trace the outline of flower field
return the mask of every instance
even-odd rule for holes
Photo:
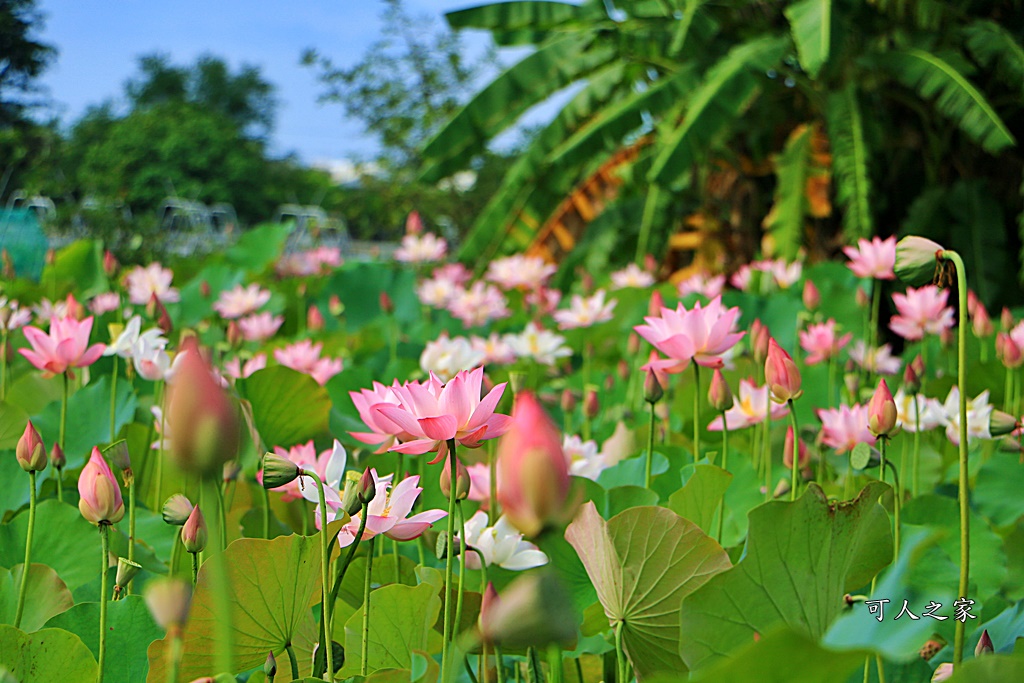
[[[609,273],[564,273],[540,259],[521,254],[467,266],[448,259],[446,243],[412,219],[394,262],[344,262],[336,249],[284,253],[289,226],[264,224],[203,261],[122,265],[97,241],[77,241],[50,258],[40,283],[11,276],[0,295],[0,681],[354,681],[583,683],[645,681],[1024,681],[1024,451],[1021,444],[1024,326],[1014,311],[988,312],[958,254],[919,238],[861,240],[832,262],[756,261],[729,275],[697,274],[676,284],[658,281],[654,262]]]

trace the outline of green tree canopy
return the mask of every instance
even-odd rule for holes
[[[36,36],[43,24],[42,16],[35,7],[35,0],[0,0],[0,128],[22,120],[26,108],[33,104],[27,97],[37,91],[34,81],[46,68],[56,53],[53,47],[39,41]]]

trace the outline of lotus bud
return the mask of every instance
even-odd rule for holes
[[[481,633],[485,632],[486,625],[493,612],[497,607],[500,600],[492,582],[488,581],[486,588],[482,596],[480,610],[478,618],[478,627]]]
[[[339,317],[344,310],[344,306],[337,294],[333,294],[329,297],[328,310],[333,317]]]
[[[288,459],[275,453],[267,452],[263,458],[262,479],[263,488],[272,489],[287,485],[300,476],[301,470],[295,463]]]
[[[997,356],[1006,368],[1013,369],[1019,368],[1024,360],[1024,353],[1021,349],[1008,333],[1001,332],[996,335],[995,347]]]
[[[325,327],[325,320],[317,305],[311,305],[307,312],[307,329],[312,332],[321,332]]]
[[[182,543],[187,552],[192,553],[197,553],[201,552],[205,549],[208,538],[207,527],[199,506],[195,506],[185,523],[182,527],[180,532]]]
[[[870,297],[867,291],[862,287],[858,286],[856,291],[855,296],[856,305],[860,308],[866,308],[870,303]]]
[[[224,463],[235,458],[239,445],[239,422],[237,406],[227,395],[214,377],[211,369],[201,355],[194,339],[189,338],[180,352],[184,354],[177,371],[171,389],[167,415],[169,424],[174,427],[174,437],[171,441],[170,455],[182,470],[210,477],[220,477]]]
[[[627,351],[630,356],[638,354],[641,347],[641,339],[637,333],[631,332],[627,340]]]
[[[784,443],[783,463],[786,468],[792,468],[793,464],[794,434],[791,424],[787,431]],[[797,439],[798,457],[798,468],[803,468],[808,464],[810,455],[806,445],[803,440]]]
[[[406,221],[405,228],[407,235],[418,235],[423,232],[424,226],[420,214],[415,209],[408,214]]]
[[[16,445],[16,458],[22,469],[27,472],[39,472],[45,470],[47,463],[47,453],[41,437],[30,421],[28,421],[25,430]]]
[[[48,248],[45,254],[44,261],[46,265],[51,267],[55,265],[56,261],[56,250],[52,248]]]
[[[572,412],[575,408],[577,404],[576,396],[572,390],[567,388],[562,391],[560,404],[563,412],[568,413]]]
[[[751,326],[750,333],[750,346],[754,362],[760,365],[764,363],[767,357],[770,335],[768,329],[759,319],[755,319]]]
[[[58,443],[54,443],[51,449],[49,458],[52,466],[59,471],[63,469],[66,464],[66,458],[62,449]]]
[[[131,462],[130,455],[127,443],[123,438],[110,445],[104,452],[114,466],[123,471],[131,469]]]
[[[570,596],[556,576],[549,571],[524,575],[517,579],[506,588],[500,599],[492,602],[481,615],[481,635],[484,641],[510,649],[521,649],[527,647],[543,647],[553,643],[567,644],[575,639],[577,626]]]
[[[600,411],[600,402],[597,390],[592,387],[588,387],[584,397],[583,408],[585,416],[590,419],[593,419],[597,417]]]
[[[860,375],[854,372],[847,372],[844,376],[844,384],[848,394],[852,397],[855,402],[859,395],[860,387]]]
[[[236,320],[230,320],[227,325],[225,336],[226,340],[230,347],[235,348],[242,344],[245,339],[240,326]]]
[[[66,299],[67,314],[77,320],[81,321],[86,317],[88,313],[85,307],[76,299],[72,293],[69,293]]]
[[[1015,326],[1015,321],[1011,311],[1007,307],[1003,307],[1000,319],[1001,326],[1004,331],[1008,331]]]
[[[376,483],[370,468],[367,468],[361,476],[359,481],[358,490],[358,497],[363,506],[368,504],[376,497]]]
[[[939,665],[935,670],[930,680],[934,683],[945,681],[951,678],[954,672],[953,664],[947,662]]]
[[[650,273],[655,274],[659,266],[658,262],[653,254],[647,253],[644,257],[644,270]]]
[[[89,460],[79,477],[78,488],[80,496],[79,509],[84,518],[94,524],[111,524],[120,521],[124,515],[124,506],[120,488],[109,466],[98,448],[94,447]]]
[[[168,577],[162,577],[151,580],[146,584],[145,601],[157,625],[168,631],[177,631],[181,629],[187,620],[191,601],[191,588],[184,580]]]
[[[379,296],[379,305],[382,312],[386,315],[391,315],[394,311],[394,304],[387,292],[382,291]]]
[[[277,662],[272,651],[270,651],[265,662],[263,671],[267,679],[272,683],[277,674]]]
[[[993,643],[988,633],[987,629],[984,629],[975,650],[975,657],[979,657],[984,655],[991,654],[995,652]]]
[[[734,402],[734,398],[730,388],[719,368],[715,368],[713,374],[709,389],[708,398],[710,405],[720,412],[724,412],[732,407]]]
[[[457,457],[456,459],[456,475],[457,479],[456,488],[456,499],[461,501],[468,498],[470,487],[470,480],[469,473],[467,469]],[[447,498],[451,496],[451,453],[446,458],[439,480],[439,483],[442,494]]]
[[[510,429],[501,439],[498,446],[498,498],[502,508],[512,524],[527,536],[534,536],[547,526],[567,522],[575,511],[575,504],[570,500],[571,486],[567,464],[559,433],[532,393],[524,390],[516,396]]]
[[[1003,411],[997,410],[993,410],[990,416],[989,429],[991,437],[998,437],[1010,434],[1020,427],[1020,421],[1013,416]]]
[[[890,437],[896,433],[897,417],[897,409],[892,395],[885,380],[881,379],[868,405],[868,429],[875,437]]]
[[[805,281],[802,296],[804,306],[809,311],[813,312],[819,307],[821,299],[819,290],[812,281],[808,279]]]
[[[183,526],[191,514],[194,508],[190,501],[182,494],[174,494],[167,499],[162,508],[162,517],[165,523],[175,526]]]
[[[790,492],[791,488],[790,481],[787,479],[780,479],[773,492],[773,499],[780,499]]]
[[[652,404],[657,403],[664,395],[664,391],[656,372],[651,368],[647,368],[643,387],[645,401]]]
[[[120,265],[117,259],[110,250],[105,250],[104,252],[102,265],[104,272],[108,278],[113,278],[116,274]]]
[[[625,381],[629,377],[630,371],[630,366],[628,362],[624,359],[620,359],[617,365],[617,373],[620,380]]]
[[[650,297],[648,315],[651,317],[660,317],[662,310],[665,306],[664,298],[660,290],[654,289]]]
[[[775,340],[770,338],[765,367],[765,377],[773,398],[777,403],[782,403],[799,398],[802,394],[800,373],[790,355],[777,344]]]
[[[199,289],[200,295],[205,299],[209,298],[212,294],[212,290],[209,281],[204,279],[200,282]]]
[[[913,363],[909,363],[904,367],[903,382],[903,388],[907,394],[912,395],[919,393],[921,386],[920,378],[914,368]]]
[[[361,477],[359,473],[352,471],[346,472],[345,484],[341,499],[341,509],[351,516],[359,513],[362,508],[362,504],[359,499],[359,492],[360,488],[359,484]]]
[[[119,557],[113,593],[113,599],[118,600],[124,597],[125,590],[134,577],[141,571],[141,565],[122,557]]]
[[[923,358],[919,353],[912,362],[914,370],[920,380],[925,377],[925,372],[926,370]]]
[[[166,335],[170,335],[173,330],[173,325],[171,319],[167,310],[160,300],[153,294],[152,299],[154,302],[155,317],[157,325]]]
[[[615,385],[615,379],[613,375],[609,374],[610,375],[605,376],[604,383],[604,390],[607,392],[611,392]]]
[[[935,242],[918,236],[908,236],[897,242],[894,272],[899,279],[910,286],[918,287],[932,281],[939,263],[939,254],[943,251],[943,247]]]

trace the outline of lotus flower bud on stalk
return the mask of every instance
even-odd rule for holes
[[[480,610],[477,624],[481,633],[485,633],[486,625],[489,621],[493,612],[497,607],[500,600],[492,582],[488,581],[486,588],[482,596]]]
[[[362,503],[359,499],[360,482],[361,476],[359,473],[352,471],[346,472],[345,485],[341,498],[341,509],[351,516],[357,514],[362,508]]]
[[[912,395],[919,393],[921,386],[920,378],[915,369],[913,363],[909,363],[904,367],[903,382],[903,387],[906,393]]]
[[[802,296],[804,306],[808,311],[813,312],[819,307],[821,299],[819,290],[812,281],[808,279],[805,281]]]
[[[509,585],[499,599],[492,598],[485,609],[481,611],[481,637],[485,642],[513,649],[529,647],[543,647],[552,643],[567,644],[575,639],[577,626],[569,594],[555,575],[549,571],[522,576]]]
[[[418,211],[414,210],[408,214],[405,226],[406,234],[411,235],[418,235],[422,233],[424,229],[424,225],[421,217]]]
[[[976,336],[980,338],[986,338],[994,333],[994,325],[985,307],[979,302],[976,307],[975,311],[972,315],[972,328]]]
[[[715,368],[709,388],[708,399],[711,406],[717,411],[722,412],[726,411],[732,407],[734,403],[734,398],[730,388],[723,375],[720,368]]]
[[[263,458],[262,481],[263,488],[272,489],[287,485],[299,477],[301,470],[296,464],[289,459],[268,451]]]
[[[83,320],[87,316],[87,312],[84,306],[75,298],[73,294],[68,294],[66,301],[67,311],[67,315],[79,321]]]
[[[995,346],[997,356],[1006,368],[1011,369],[1015,369],[1021,366],[1024,361],[1024,353],[1021,349],[1008,333],[1000,332],[996,336]]]
[[[331,315],[335,317],[340,316],[344,309],[344,306],[337,294],[332,294],[328,301],[328,310]]]
[[[39,472],[45,470],[47,463],[47,453],[41,437],[29,420],[25,429],[16,446],[16,458],[22,469],[27,472]]]
[[[183,526],[191,514],[194,508],[191,502],[183,494],[174,494],[167,499],[162,508],[162,517],[165,523],[175,526]]]
[[[954,671],[953,664],[947,662],[939,665],[932,674],[931,682],[935,683],[948,680],[952,677]]]
[[[237,407],[218,384],[209,366],[200,354],[194,340],[190,338],[185,342],[181,353],[187,354],[182,359],[169,393],[168,422],[175,427],[174,437],[171,441],[170,455],[181,470],[207,477],[220,477],[224,463],[234,459],[239,447],[239,420]]]
[[[118,260],[110,250],[105,250],[103,256],[102,265],[105,275],[109,278],[113,278],[116,274],[120,266]]]
[[[792,468],[792,460],[794,445],[794,431],[792,426],[788,426],[784,444],[783,461],[786,468]],[[798,468],[804,468],[809,462],[810,454],[804,441],[801,438],[798,442],[799,453],[798,458]]]
[[[1016,323],[1012,314],[1008,307],[1003,307],[1000,318],[1000,323],[1003,331],[1009,331],[1014,327]]]
[[[934,279],[939,261],[939,254],[944,248],[934,241],[916,236],[908,236],[897,242],[894,272],[899,279],[908,285],[916,287],[929,283]]]
[[[531,392],[525,391],[517,395],[510,429],[501,439],[498,446],[498,497],[501,507],[513,525],[527,536],[535,536],[547,526],[561,524],[571,519],[576,507],[575,502],[570,500],[571,486],[567,464],[558,431]]]
[[[66,465],[66,456],[58,443],[54,443],[51,449],[49,458],[52,466],[59,471]]]
[[[870,305],[870,296],[866,290],[862,287],[858,286],[855,296],[856,305],[861,308],[865,308]]]
[[[790,355],[777,344],[775,340],[770,338],[765,366],[765,377],[773,398],[777,403],[782,403],[799,398],[802,394],[800,373]]]
[[[617,372],[619,379],[623,381],[627,380],[631,372],[629,363],[624,359],[620,359],[617,365]]]
[[[128,585],[141,570],[141,565],[122,557],[119,557],[113,593],[113,599],[118,600],[124,597]]]
[[[596,418],[600,411],[600,402],[597,390],[592,387],[587,387],[583,405],[583,407],[585,416],[590,419]]]
[[[358,486],[358,498],[363,505],[367,505],[376,497],[376,484],[372,475],[371,469],[367,468],[360,478]]]
[[[993,410],[990,416],[989,427],[989,432],[992,437],[998,437],[1010,434],[1017,430],[1021,425],[1020,421],[1013,416],[1003,411],[997,410]]]
[[[265,662],[263,670],[268,681],[273,681],[277,674],[277,662],[272,651],[270,651]]]
[[[984,629],[975,650],[975,656],[980,657],[984,655],[995,653],[993,643],[988,633],[987,629]]]
[[[236,320],[229,320],[226,330],[226,340],[230,347],[236,348],[242,344],[244,340],[244,336],[238,323]]]
[[[312,332],[319,332],[325,329],[325,320],[317,305],[311,305],[307,312],[307,329]]]
[[[650,273],[655,274],[658,269],[659,265],[657,260],[653,254],[647,253],[644,257],[644,270]]]
[[[184,581],[180,579],[167,577],[161,577],[150,581],[146,584],[145,601],[157,625],[166,630],[178,632],[184,625],[188,617],[192,592],[191,587]]]
[[[627,351],[630,356],[636,355],[640,352],[641,344],[641,339],[637,333],[633,332],[629,336],[627,342]]]
[[[913,368],[920,381],[924,379],[926,370],[923,358],[919,353],[912,362]]]
[[[643,387],[645,401],[652,404],[657,403],[664,395],[664,391],[656,372],[651,368],[647,368]]]
[[[468,470],[458,458],[456,458],[456,499],[461,501],[467,499],[470,491],[470,478]],[[442,494],[447,498],[451,495],[451,453],[446,458],[444,466],[440,474],[439,483]]]
[[[207,545],[208,535],[206,523],[199,506],[195,506],[185,523],[182,527],[180,532],[182,543],[186,551],[190,553],[199,553],[203,551]]]
[[[605,391],[610,392],[614,388],[615,384],[615,380],[614,376],[609,374],[605,377],[604,382],[604,387]]]
[[[394,311],[394,305],[392,300],[388,293],[382,291],[379,296],[379,305],[382,312],[386,315],[391,315]]]
[[[892,395],[885,380],[881,379],[868,405],[868,429],[875,437],[891,437],[897,432],[897,408]]]
[[[750,346],[753,359],[756,364],[763,365],[767,357],[770,335],[767,328],[759,319],[755,319],[751,326],[750,333]]]
[[[654,290],[651,295],[649,303],[649,307],[648,316],[653,317],[659,317],[662,310],[665,306],[664,298],[660,290]]]
[[[211,287],[208,281],[204,279],[200,283],[199,289],[200,295],[204,298],[209,298],[212,293]]]
[[[80,475],[78,483],[78,488],[80,496],[79,509],[85,519],[96,525],[116,523],[123,518],[125,510],[120,489],[109,467],[98,448],[94,447],[90,459]]]
[[[560,404],[563,412],[570,413],[574,410],[577,404],[576,394],[570,389],[567,388],[562,391]]]

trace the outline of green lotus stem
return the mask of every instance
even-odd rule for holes
[[[198,580],[199,562],[198,553],[190,552],[192,565],[192,574],[193,586],[195,586]]]
[[[912,496],[917,497],[919,493],[919,484],[920,436],[921,432],[920,411],[917,395],[915,394],[913,398],[914,402],[915,422],[912,473]]]
[[[233,629],[231,621],[232,597],[234,593],[228,581],[224,552],[216,543],[207,548],[207,556],[204,563],[208,569],[212,593],[214,597],[214,633],[217,644],[215,661],[216,671],[234,673],[233,658]],[[212,477],[201,480],[201,487],[216,487],[219,483]],[[220,522],[219,516],[213,515],[210,519],[211,524],[219,527]],[[210,528],[210,537],[219,538],[220,529]],[[212,494],[205,496],[210,499]]]
[[[871,343],[871,349],[874,350],[878,344],[878,324],[880,309],[881,291],[882,289],[881,280],[873,280],[872,291],[872,299],[871,314],[869,326],[869,331]]]
[[[299,680],[299,672],[297,658],[292,645],[287,643],[285,650],[288,654],[290,662],[292,675],[292,680]]]
[[[262,538],[269,540],[270,508],[269,493],[266,488],[260,487],[262,494],[263,501],[262,512]]]
[[[128,483],[129,503],[128,509],[129,516],[128,560],[134,562],[135,556],[136,511],[136,491],[134,473]],[[129,582],[127,589],[129,595],[132,591],[134,579]]]
[[[488,441],[488,464],[490,472],[489,490],[489,504],[488,508],[489,518],[488,523],[493,526],[500,515],[500,509],[498,501],[497,488],[497,461],[494,450],[494,440]]]
[[[652,479],[652,469],[654,442],[656,426],[656,418],[655,403],[649,403],[650,413],[650,426],[648,440],[647,457],[645,467],[645,488],[650,488]]]
[[[578,683],[584,683],[584,678],[582,670],[581,662],[580,661],[580,657],[576,656],[574,659],[575,666],[578,679]]]
[[[180,630],[179,626],[173,626],[168,633],[170,640],[170,647],[168,653],[169,662],[167,683],[178,683],[180,672],[180,663],[182,655],[182,642]]]
[[[695,361],[693,362],[695,385],[695,389],[693,411],[693,418],[694,422],[693,427],[694,452],[693,455],[695,465],[700,459],[700,429],[699,410],[700,388],[700,379],[699,366]]]
[[[62,451],[65,450],[66,421],[68,404],[69,390],[69,376],[67,370],[63,374],[62,397],[59,433],[59,444]],[[63,502],[62,468],[55,466],[56,472],[57,495],[59,502]]]
[[[331,588],[329,570],[330,557],[328,549],[327,509],[323,482],[314,471],[303,469],[300,473],[313,479],[317,489],[321,513],[321,529],[319,534],[321,541],[321,560],[323,611],[321,620],[324,628],[324,636],[320,647],[325,648],[325,656],[327,665],[326,678],[328,682],[333,681],[334,668],[333,666],[331,604],[329,598],[331,594]],[[367,581],[369,586],[369,564],[372,560],[372,556],[368,558]],[[364,616],[364,640],[367,624]],[[363,609],[368,613],[368,601]],[[366,646],[364,641],[364,650]]]
[[[101,574],[100,610],[98,658],[97,683],[102,683],[105,657],[107,624],[107,607],[109,588],[108,556],[109,550],[108,522],[100,521],[99,530],[101,542],[101,563],[100,568]]]
[[[462,622],[462,617],[464,586],[464,580],[466,573],[466,562],[467,548],[465,544],[465,517],[462,505],[462,501],[457,499],[456,503],[459,525],[459,539],[460,543],[459,548],[459,576],[455,618],[452,636],[455,637],[455,630],[458,629]],[[480,558],[482,562],[482,556]]]
[[[118,362],[119,358],[117,354],[113,354],[113,367],[111,379],[110,414],[110,440],[113,444],[116,438],[116,404],[117,390]]]
[[[549,679],[550,683],[563,683],[563,670],[562,653],[560,647],[554,643],[548,644],[547,654],[549,670]]]
[[[30,499],[29,516],[25,550],[25,556],[19,590],[18,599],[14,624],[15,628],[19,628],[23,614],[27,588],[27,583],[31,562],[31,551],[34,533],[36,509],[36,471],[29,471],[30,479]]]
[[[968,448],[967,399],[966,372],[967,287],[966,269],[962,259],[956,251],[944,250],[938,256],[952,262],[956,270],[959,306],[957,367],[958,371],[960,432],[959,445],[959,478],[958,495],[960,506],[960,535],[961,539],[960,566],[960,573],[957,596],[966,598],[969,588],[969,561],[970,557],[969,532]],[[956,620],[955,626],[953,664],[955,670],[962,662],[965,640],[965,621]]]
[[[497,678],[497,683],[505,683],[506,679],[502,651],[499,645],[495,645],[494,649],[495,651],[495,659]]]
[[[154,510],[160,509],[162,482],[162,473],[166,435],[165,436],[166,424],[166,388],[163,381],[158,381],[156,390],[161,408],[160,427],[160,434],[157,463],[156,461],[155,494]]]
[[[182,547],[180,543],[180,534],[175,534],[173,539],[169,566],[168,577],[173,576],[176,567],[178,563],[178,558],[180,554],[180,548]]]
[[[722,419],[723,423],[722,436],[723,451],[722,462],[722,469],[727,471],[728,453],[728,442],[729,430],[726,422],[725,411],[722,411]],[[716,539],[721,546],[722,540],[724,517],[724,494],[718,505],[718,525]]]
[[[894,499],[894,552],[896,557],[898,557],[901,545],[900,540],[901,536],[900,531],[900,526],[901,508],[902,502],[897,495]],[[894,491],[901,490],[900,477],[896,467],[890,459],[888,463],[892,471],[895,482]]]
[[[447,547],[445,569],[445,592],[441,672],[442,681],[449,670],[445,667],[450,666],[450,647],[452,639],[452,607],[451,594],[453,570],[452,542],[454,534],[455,508],[456,503],[455,486],[457,478],[456,440],[453,438],[448,440],[450,471],[452,485],[449,500],[447,523]]]
[[[624,621],[618,621],[615,626],[615,646],[617,666],[617,678],[616,683],[627,683],[627,665],[623,647],[623,641],[622,632]]]
[[[363,605],[362,640],[361,645],[361,669],[360,674],[365,677],[368,671],[369,627],[371,581],[371,577],[374,545],[375,537],[370,537],[369,543],[366,568],[364,582]],[[327,660],[330,661],[330,653]]]
[[[791,483],[790,502],[795,501],[799,482],[798,481],[797,474],[799,467],[799,433],[794,404],[792,399],[788,399],[790,421],[793,431],[793,446],[791,470]]]
[[[765,496],[766,501],[771,500],[773,495],[772,476],[771,431],[771,402],[770,389],[766,386],[765,388],[768,395],[765,414],[762,449],[765,462],[765,485],[766,489]]]
[[[345,575],[355,555],[357,548],[361,541],[366,525],[368,507],[368,503],[363,503],[359,528],[354,540],[344,561],[338,569],[332,586],[330,598],[330,606],[332,613],[336,602],[340,586]]]
[[[225,549],[228,543],[227,538],[227,529],[225,504],[222,486],[223,482],[216,484],[215,489],[218,506],[218,510],[220,522],[220,536],[221,550]]]

